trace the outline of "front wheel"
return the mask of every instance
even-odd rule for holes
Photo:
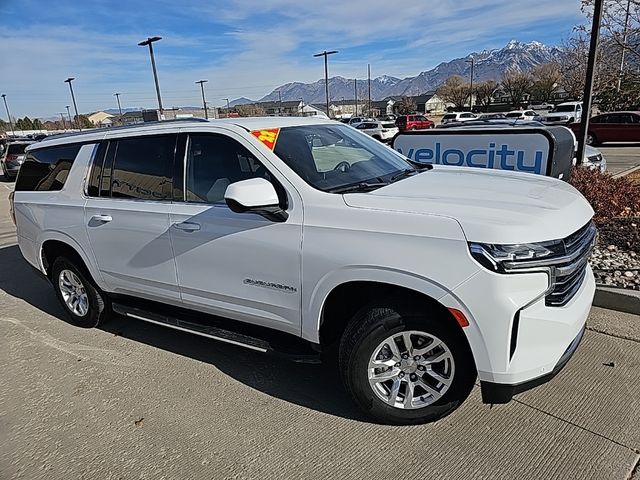
[[[476,374],[474,361],[463,333],[452,318],[446,318],[446,312],[408,306],[403,302],[392,302],[383,303],[363,309],[349,324],[341,340],[339,356],[339,365],[346,388],[361,409],[380,422],[391,424],[417,424],[435,421],[453,412],[468,396],[473,386]]]
[[[89,279],[89,275],[72,261],[64,257],[58,257],[52,265],[51,278],[56,295],[74,325],[85,328],[97,327],[108,315],[109,311],[108,300]]]

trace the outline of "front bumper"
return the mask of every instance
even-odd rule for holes
[[[502,404],[510,402],[513,396],[541,385],[551,380],[563,369],[575,352],[583,337],[585,330],[584,326],[569,345],[560,359],[551,372],[545,375],[523,382],[516,384],[503,384],[486,381],[481,381],[481,393],[483,403],[492,404]]]

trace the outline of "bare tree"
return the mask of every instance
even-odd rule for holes
[[[493,99],[493,95],[495,94],[498,85],[496,81],[492,80],[489,80],[484,82],[478,83],[474,90],[476,97],[476,101],[482,106],[488,107],[492,103]]]
[[[515,70],[507,70],[503,75],[501,81],[502,89],[510,96],[512,105],[514,107],[519,107],[524,99],[525,95],[531,91],[532,81],[530,73],[526,72],[522,72]]]
[[[463,108],[469,96],[470,91],[470,87],[461,76],[454,75],[450,77],[437,89],[436,94],[446,102],[454,104],[456,108]]]
[[[531,92],[533,96],[542,101],[547,101],[551,99],[553,92],[559,83],[562,77],[559,63],[547,63],[535,66],[532,71],[533,84],[531,88]]]
[[[416,103],[413,98],[405,96],[401,100],[398,105],[398,114],[405,115],[410,114],[415,112],[417,107]]]

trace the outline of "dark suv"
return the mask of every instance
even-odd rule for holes
[[[416,130],[434,128],[435,126],[434,122],[428,119],[422,115],[405,115],[398,118],[395,123],[398,128],[402,131],[407,130]]]

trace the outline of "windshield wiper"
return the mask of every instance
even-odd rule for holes
[[[331,193],[346,193],[362,191],[370,191],[390,184],[386,182],[359,182],[359,183],[342,186],[333,188],[328,190]]]
[[[405,169],[390,178],[390,182],[392,183],[396,181],[401,179],[423,171],[432,169],[434,167],[430,164],[426,164],[418,168],[409,169]]]

